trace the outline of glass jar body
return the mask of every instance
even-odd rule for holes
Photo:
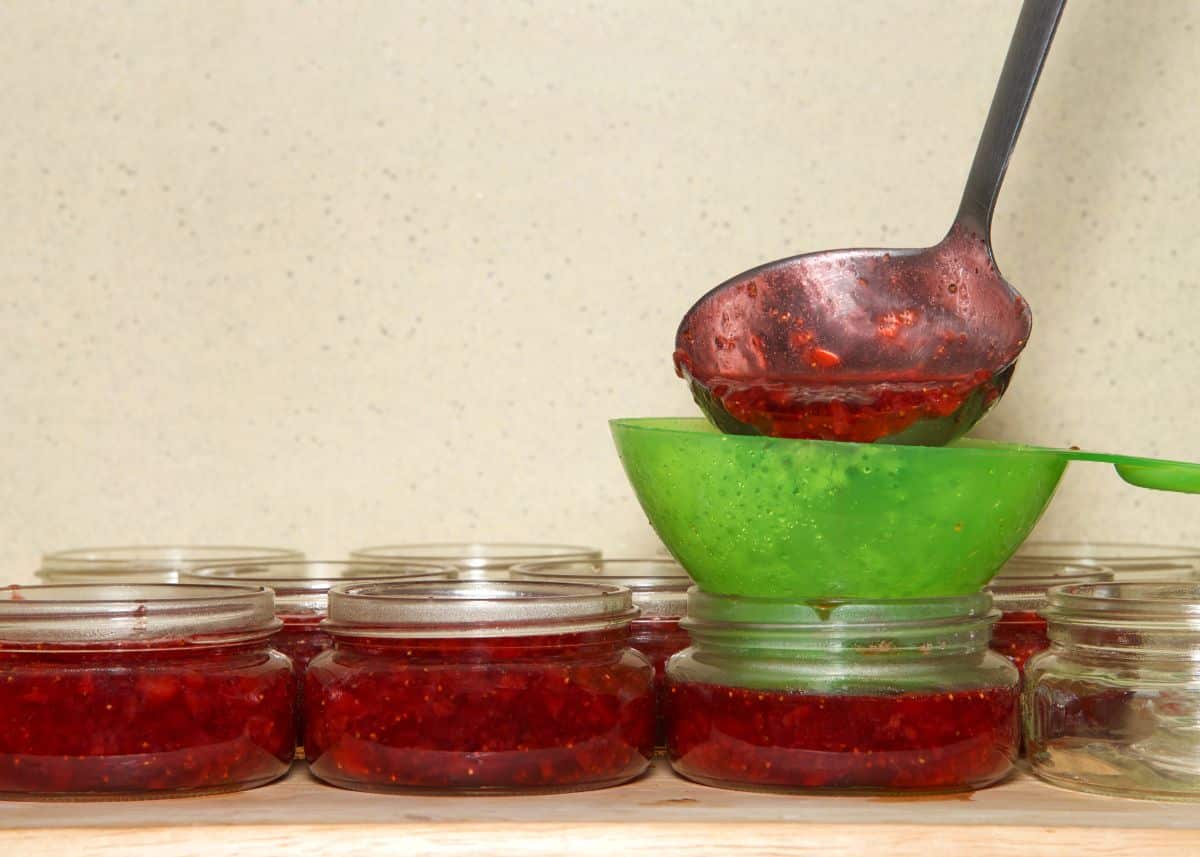
[[[1010,772],[1018,751],[1018,674],[1008,660],[986,648],[984,638],[972,652],[953,654],[864,654],[833,650],[821,653],[695,645],[669,661],[666,709],[669,753],[674,769],[690,779],[716,786],[756,790],[900,793],[970,790],[997,782]]]
[[[227,645],[176,645],[167,641],[119,646],[0,644],[0,792],[10,796],[53,798],[167,797],[247,789],[274,780],[288,771],[294,751],[294,682],[290,662],[263,640]]]
[[[572,791],[614,785],[640,775],[648,765],[653,746],[653,670],[644,656],[628,647],[628,630],[624,627],[605,631],[505,637],[386,638],[334,637],[334,648],[312,660],[305,681],[305,752],[314,775],[335,785],[359,790],[476,793],[511,793]]]
[[[1105,649],[1086,651],[1058,643],[1030,661],[1025,672],[1024,733],[1030,764],[1038,776],[1060,786],[1099,793],[1164,800],[1200,800],[1200,665],[1193,659]]]

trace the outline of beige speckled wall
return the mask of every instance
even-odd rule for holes
[[[503,2],[469,3],[130,2],[7,4],[0,8],[0,560],[5,578],[27,579],[41,550],[94,543],[201,541],[280,543],[334,556],[357,544],[393,540],[480,538],[579,540],[617,552],[649,549],[656,543],[625,483],[604,424],[609,416],[689,414],[693,407],[669,360],[676,321],[702,291],[756,262],[829,246],[930,244],[949,224],[1018,9],[1017,2]],[[1008,397],[983,426],[990,436],[1200,459],[1197,337],[1200,255],[1200,4],[1179,0],[1131,3],[1071,0],[997,210],[995,242],[999,265],[1033,304],[1036,330]],[[1043,524],[1041,534],[1200,542],[1200,498],[1137,491],[1103,468],[1076,466]]]

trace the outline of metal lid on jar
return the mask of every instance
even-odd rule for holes
[[[303,559],[303,553],[291,549],[241,546],[197,545],[148,545],[142,546],[91,547],[59,551],[45,554],[36,576],[50,583],[132,583],[176,582],[181,571],[220,564],[240,564]]]
[[[455,572],[452,566],[413,562],[391,563],[343,561],[315,561],[300,560],[293,561],[211,566],[180,574],[180,581],[195,583],[215,583],[226,582],[259,585],[274,590],[277,613],[300,609],[309,612],[325,613],[330,588],[346,581],[427,577],[445,577]]]
[[[1200,547],[1097,541],[1031,541],[1024,544],[1015,557],[1024,560],[1052,561],[1105,567],[1114,573],[1115,579],[1147,579],[1157,577],[1190,577],[1192,572],[1200,570]]]
[[[510,570],[513,579],[545,580],[549,579],[577,582],[603,582],[627,587],[632,591],[633,603],[640,609],[642,618],[678,618],[684,615],[687,605],[687,592],[693,582],[681,565],[671,559],[659,558],[602,559],[529,563],[515,566]]]
[[[505,580],[452,580],[400,581],[347,583],[334,586],[329,593],[329,617],[321,626],[333,635],[347,636],[410,638],[417,637],[498,637],[572,633],[610,629],[626,625],[638,614],[629,589],[611,584]]]
[[[161,648],[178,648],[229,643],[266,637],[281,625],[274,615],[272,591],[268,588],[235,585],[138,584],[75,584],[57,585],[12,586],[0,588],[0,644],[6,648],[29,642],[44,650],[55,645],[136,644],[162,643]]]
[[[449,564],[463,570],[488,571],[506,570],[516,565],[531,562],[599,559],[602,551],[590,547],[573,545],[508,542],[472,543],[440,542],[385,545],[357,549],[351,552],[351,560],[383,562],[431,562],[441,565]]]

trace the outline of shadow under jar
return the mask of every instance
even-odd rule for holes
[[[356,549],[350,553],[351,560],[382,563],[424,562],[454,566],[462,579],[482,579],[502,577],[514,566],[531,562],[597,560],[601,557],[601,550],[585,546],[535,543],[501,542],[478,543],[466,542],[446,542],[442,543],[416,543],[387,545]]]
[[[65,550],[45,554],[36,576],[45,583],[175,583],[181,573],[207,566],[248,564],[303,559],[303,552],[289,549],[262,547],[197,545],[93,547]]]
[[[8,797],[92,799],[170,797],[247,789],[276,779],[288,771],[294,752],[294,682],[288,658],[270,648],[269,638],[277,629],[270,591],[264,588],[163,584],[14,586],[0,590],[0,795]]]
[[[510,571],[514,579],[553,579],[577,582],[600,581],[630,588],[634,605],[641,613],[631,622],[629,644],[649,658],[655,669],[655,687],[660,706],[665,686],[665,665],[670,657],[690,645],[690,637],[680,625],[687,608],[687,591],[693,582],[681,565],[670,559],[655,558],[651,559],[609,559],[567,562],[542,562],[516,566]],[[655,737],[659,746],[665,745],[665,733],[660,714]]]
[[[1048,602],[1047,592],[1051,587],[1075,583],[1097,583],[1113,580],[1113,574],[1103,567],[1070,564],[1049,560],[1025,560],[1017,558],[1009,561],[986,588],[992,594],[994,606],[1002,612],[992,631],[991,648],[1008,657],[1022,673],[1026,663],[1032,656],[1050,647],[1046,619],[1041,615]]]
[[[670,763],[684,777],[712,786],[765,791],[903,793],[971,790],[997,782],[1011,771],[1018,749],[1018,674],[1012,663],[987,647],[995,617],[988,594],[910,601],[796,603],[713,595],[693,588],[689,593],[687,628],[694,645],[669,661],[666,712]]]
[[[374,791],[481,793],[557,792],[606,787],[634,778],[647,768],[653,747],[653,669],[643,655],[628,647],[629,624],[636,614],[628,589],[611,585],[532,581],[346,583],[331,589],[326,627],[335,645],[310,663],[305,686],[306,754],[313,774],[335,786]]]
[[[1025,673],[1024,724],[1028,755],[1035,774],[1049,782],[1072,789],[1141,798],[1200,800],[1200,583],[1166,581],[1072,585],[1051,589],[1046,610],[1051,648],[1028,662]]]

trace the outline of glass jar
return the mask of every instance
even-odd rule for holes
[[[197,583],[238,583],[268,587],[274,591],[275,613],[283,625],[272,639],[273,646],[291,658],[298,676],[302,676],[313,657],[331,646],[330,638],[320,626],[327,615],[329,590],[333,586],[346,581],[451,575],[453,568],[427,563],[399,563],[389,564],[337,561],[301,561],[258,563],[251,565],[205,567],[181,575],[181,581]]]
[[[1102,567],[1062,563],[1051,560],[1040,561],[1015,558],[1009,561],[986,588],[992,594],[994,605],[1002,612],[992,631],[991,648],[1006,656],[1022,671],[1028,658],[1050,647],[1046,623],[1041,614],[1047,603],[1047,589],[1064,584],[1105,582],[1113,579],[1112,572]]]
[[[482,579],[502,576],[515,565],[544,561],[562,561],[595,560],[601,558],[601,551],[591,547],[571,545],[497,542],[491,543],[448,543],[419,543],[388,545],[356,549],[350,553],[351,560],[388,563],[430,562],[440,565],[451,565],[458,569],[463,579]]]
[[[287,773],[294,753],[294,684],[289,660],[269,647],[269,638],[277,629],[270,590],[259,587],[162,584],[94,585],[12,586],[0,590],[0,795],[51,798],[167,797],[245,789],[264,784]]]
[[[628,647],[628,625],[636,614],[628,589],[604,584],[497,580],[352,583],[330,590],[328,630],[335,646],[311,662],[305,687],[306,753],[312,773],[335,786],[374,791],[499,793],[568,791],[611,786],[640,775],[647,767],[653,746],[653,670],[644,656]]]
[[[1079,565],[1100,566],[1110,571],[1117,582],[1136,582],[1140,580],[1191,579],[1200,568],[1200,548],[1193,547],[1109,542],[1030,541],[1024,544],[1015,556],[1022,560],[1046,561]]]
[[[991,627],[997,616],[986,593],[951,598],[881,602],[843,601],[796,603],[714,595],[691,589],[685,626],[694,645],[669,661],[666,712],[670,763],[683,776],[707,785],[753,790],[900,793],[970,790],[992,784],[1009,774],[1018,751],[1018,672],[1008,660],[988,648]]]
[[[555,579],[579,582],[599,580],[631,589],[634,606],[641,612],[630,625],[630,645],[648,657],[654,667],[656,695],[661,703],[665,682],[665,666],[668,658],[690,645],[690,638],[679,622],[686,613],[688,588],[692,585],[692,580],[678,563],[670,559],[604,559],[586,561],[533,563],[516,566],[510,572],[515,579]],[[665,745],[665,732],[660,713],[656,732],[659,746]]]
[[[1153,799],[1200,799],[1200,583],[1170,581],[1073,585],[1052,589],[1045,612],[1052,648],[1028,662],[1025,675],[1025,737],[1032,769],[1038,776],[1054,784],[1080,790]]]
[[[302,552],[288,549],[233,546],[137,546],[80,548],[45,554],[36,576],[47,583],[176,583],[180,573],[204,566],[266,562],[303,559]]]

